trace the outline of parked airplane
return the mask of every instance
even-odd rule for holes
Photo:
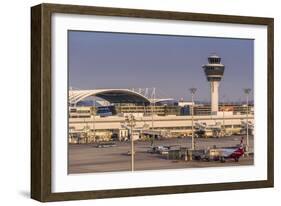
[[[215,147],[210,149],[205,152],[200,154],[199,152],[194,154],[194,159],[212,161],[210,160],[216,161],[220,160],[218,161],[225,162],[227,158],[228,159],[234,159],[237,163],[239,160],[239,159],[244,153],[243,136],[240,142],[240,144],[234,147],[225,147],[217,148]]]

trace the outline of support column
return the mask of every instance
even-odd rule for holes
[[[211,96],[211,112],[214,113],[218,112],[219,92],[218,93],[219,86],[219,82],[217,81],[212,81],[210,82]]]

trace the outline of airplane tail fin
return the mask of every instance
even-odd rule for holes
[[[241,137],[240,143],[240,147],[244,147],[243,146],[244,137]]]
[[[243,144],[244,138],[245,137],[242,137],[240,143],[241,144]]]

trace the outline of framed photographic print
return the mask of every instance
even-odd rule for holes
[[[41,4],[31,8],[31,120],[31,197],[42,202],[147,195],[274,187],[273,100],[273,19],[269,18],[143,10],[51,4]]]

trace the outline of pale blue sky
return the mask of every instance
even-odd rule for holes
[[[189,87],[197,87],[196,100],[209,101],[209,84],[206,80],[202,66],[207,63],[207,57],[214,52],[222,58],[222,62],[225,66],[225,73],[220,85],[220,96],[225,95],[226,101],[238,101],[244,99],[243,88],[249,88],[253,89],[254,53],[254,40],[243,39],[210,38],[198,37],[137,34],[129,34],[97,32],[69,31],[69,86],[82,89],[111,88],[150,88],[155,87],[158,98],[164,97],[190,99]]]

